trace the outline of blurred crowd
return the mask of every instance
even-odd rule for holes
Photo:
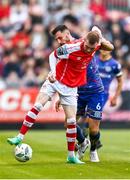
[[[74,1],[68,0],[65,1],[61,0],[0,0],[0,89],[10,88],[31,87],[38,87],[44,82],[49,71],[48,57],[52,50],[58,47],[57,43],[50,34],[51,29],[53,29],[56,25],[63,24],[67,25],[70,30],[72,34],[75,38],[79,38],[85,35],[94,24],[100,27],[105,37],[114,43],[115,49],[113,52],[113,56],[121,63],[124,71],[124,77],[126,81],[129,79],[130,73],[130,13],[124,9],[114,9],[108,8],[107,4],[107,0],[72,0]],[[126,6],[128,7],[127,3],[124,7]]]

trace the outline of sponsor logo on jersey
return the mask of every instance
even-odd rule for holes
[[[111,78],[111,75],[110,74],[100,73],[100,77],[103,78]]]
[[[65,55],[67,54],[67,50],[65,46],[63,47],[59,47],[57,50],[57,54],[58,56]]]

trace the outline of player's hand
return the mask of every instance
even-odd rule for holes
[[[54,83],[56,81],[56,77],[55,73],[51,72],[48,74],[48,75],[47,79],[52,83]]]
[[[102,33],[100,29],[96,26],[93,26],[92,29],[92,31],[97,31],[99,35],[100,39],[102,39]]]
[[[59,99],[55,104],[55,108],[56,112],[60,111],[61,104]]]
[[[118,98],[114,97],[110,100],[110,106],[112,106],[113,107],[117,105],[117,99]]]

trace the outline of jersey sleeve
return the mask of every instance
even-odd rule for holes
[[[57,62],[57,58],[54,56],[54,52],[52,52],[49,57],[49,63],[51,72],[55,72]]]
[[[69,51],[68,50],[67,45],[64,45],[60,47],[55,50],[54,53],[55,57],[59,59],[68,59],[69,55]]]
[[[121,76],[123,73],[122,74],[122,69],[121,64],[117,62],[115,65],[114,70],[114,72],[116,76],[117,77]]]

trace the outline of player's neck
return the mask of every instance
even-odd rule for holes
[[[111,59],[111,55],[101,55],[100,58],[102,61],[106,61],[110,59]]]

